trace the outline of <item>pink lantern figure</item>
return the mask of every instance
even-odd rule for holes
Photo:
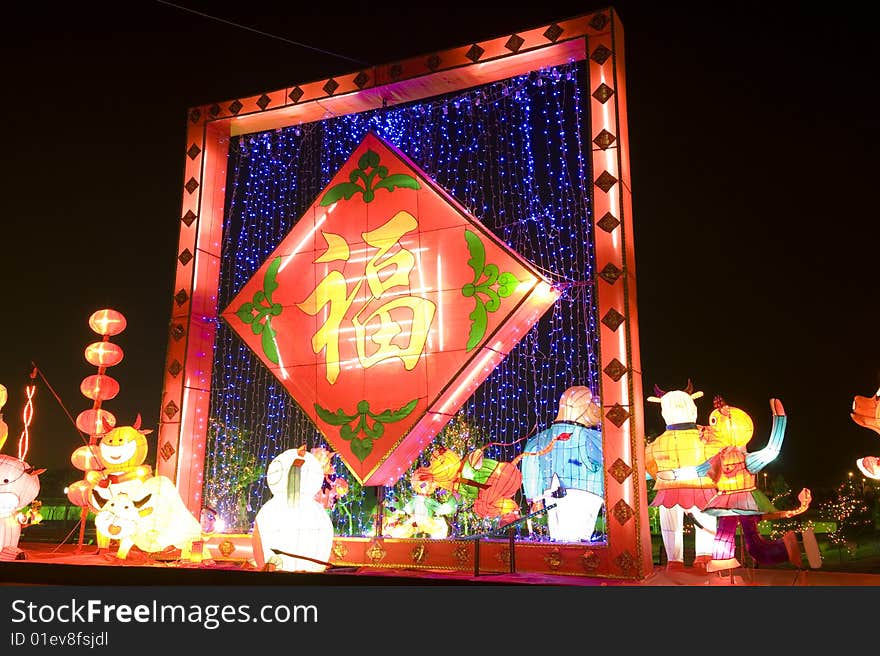
[[[21,558],[22,553],[18,546],[21,528],[31,523],[30,518],[21,511],[35,500],[40,491],[39,474],[46,470],[35,469],[22,460],[6,455],[0,454],[0,560],[13,560]]]

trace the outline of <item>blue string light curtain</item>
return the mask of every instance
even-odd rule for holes
[[[489,447],[486,457],[511,461],[522,449],[526,437],[548,426],[556,416],[560,394],[570,385],[586,385],[598,394],[598,357],[591,222],[588,119],[585,92],[586,70],[582,63],[570,63],[424,101],[231,138],[218,307],[225,308],[312,203],[369,130],[376,132],[412,159],[503,241],[539,268],[564,293],[555,305],[510,353],[458,413],[454,438],[472,449],[493,441],[507,445]],[[322,436],[282,386],[226,324],[218,319],[212,383],[204,499],[217,510],[229,530],[250,531],[257,510],[269,496],[263,476],[266,464],[283,450],[301,445],[328,446]],[[374,491],[362,490],[339,461],[336,470],[353,484],[345,503],[333,511],[337,534],[364,535],[372,530],[370,512],[375,504]],[[488,526],[464,515],[452,521],[451,536],[483,531]],[[409,489],[407,471],[389,493],[388,504],[399,503]],[[413,467],[427,463],[430,447]],[[453,439],[441,433],[438,443]]]

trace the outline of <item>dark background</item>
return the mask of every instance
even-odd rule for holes
[[[791,419],[781,456],[768,468],[796,486],[832,486],[854,470],[856,457],[880,454],[879,437],[848,418],[854,394],[872,395],[880,382],[877,275],[878,219],[875,202],[877,134],[876,35],[863,10],[798,3],[617,2],[395,3],[334,4],[248,1],[238,3],[183,0],[175,4],[325,51],[319,52],[155,1],[44,3],[5,7],[3,129],[0,380],[10,391],[4,414],[11,431],[4,453],[15,454],[30,363],[35,361],[53,390],[39,378],[29,462],[56,470],[57,484],[44,477],[45,495],[79,477],[67,459],[81,441],[52,390],[74,417],[92,404],[78,391],[81,378],[96,372],[83,358],[84,347],[96,338],[86,323],[91,312],[109,306],[125,314],[129,328],[113,340],[125,349],[125,360],[109,371],[121,384],[120,395],[104,405],[126,424],[139,412],[147,429],[158,426],[182,194],[186,111],[191,106],[243,97],[539,26],[613,5],[624,22],[643,381],[646,397],[655,383],[665,389],[682,388],[689,377],[707,395],[697,403],[705,422],[715,393],[751,413],[757,423],[752,449],[763,447],[769,432],[769,398],[781,398]],[[647,433],[654,436],[664,429],[658,406],[646,404]],[[156,462],[153,432],[150,462]]]

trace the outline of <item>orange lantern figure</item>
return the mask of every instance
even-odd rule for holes
[[[873,397],[855,396],[853,403],[851,417],[856,424],[875,431],[880,435],[880,388]],[[864,476],[874,480],[880,480],[880,458],[873,456],[867,456],[857,460],[857,466]]]

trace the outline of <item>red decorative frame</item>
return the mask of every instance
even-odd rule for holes
[[[652,570],[652,560],[645,485],[642,388],[638,333],[622,24],[612,8],[573,19],[345,75],[221,103],[192,108],[188,115],[183,201],[169,343],[158,436],[157,473],[173,479],[189,509],[198,515],[201,506],[222,235],[228,137],[273,129],[425,98],[573,61],[588,61],[591,115],[584,117],[592,134],[594,183],[592,189],[599,320],[600,391],[605,417],[603,428],[606,471],[607,545],[590,548],[577,559],[597,576],[642,579]],[[535,561],[555,563],[560,546],[529,546],[530,551],[545,549],[550,556]]]

